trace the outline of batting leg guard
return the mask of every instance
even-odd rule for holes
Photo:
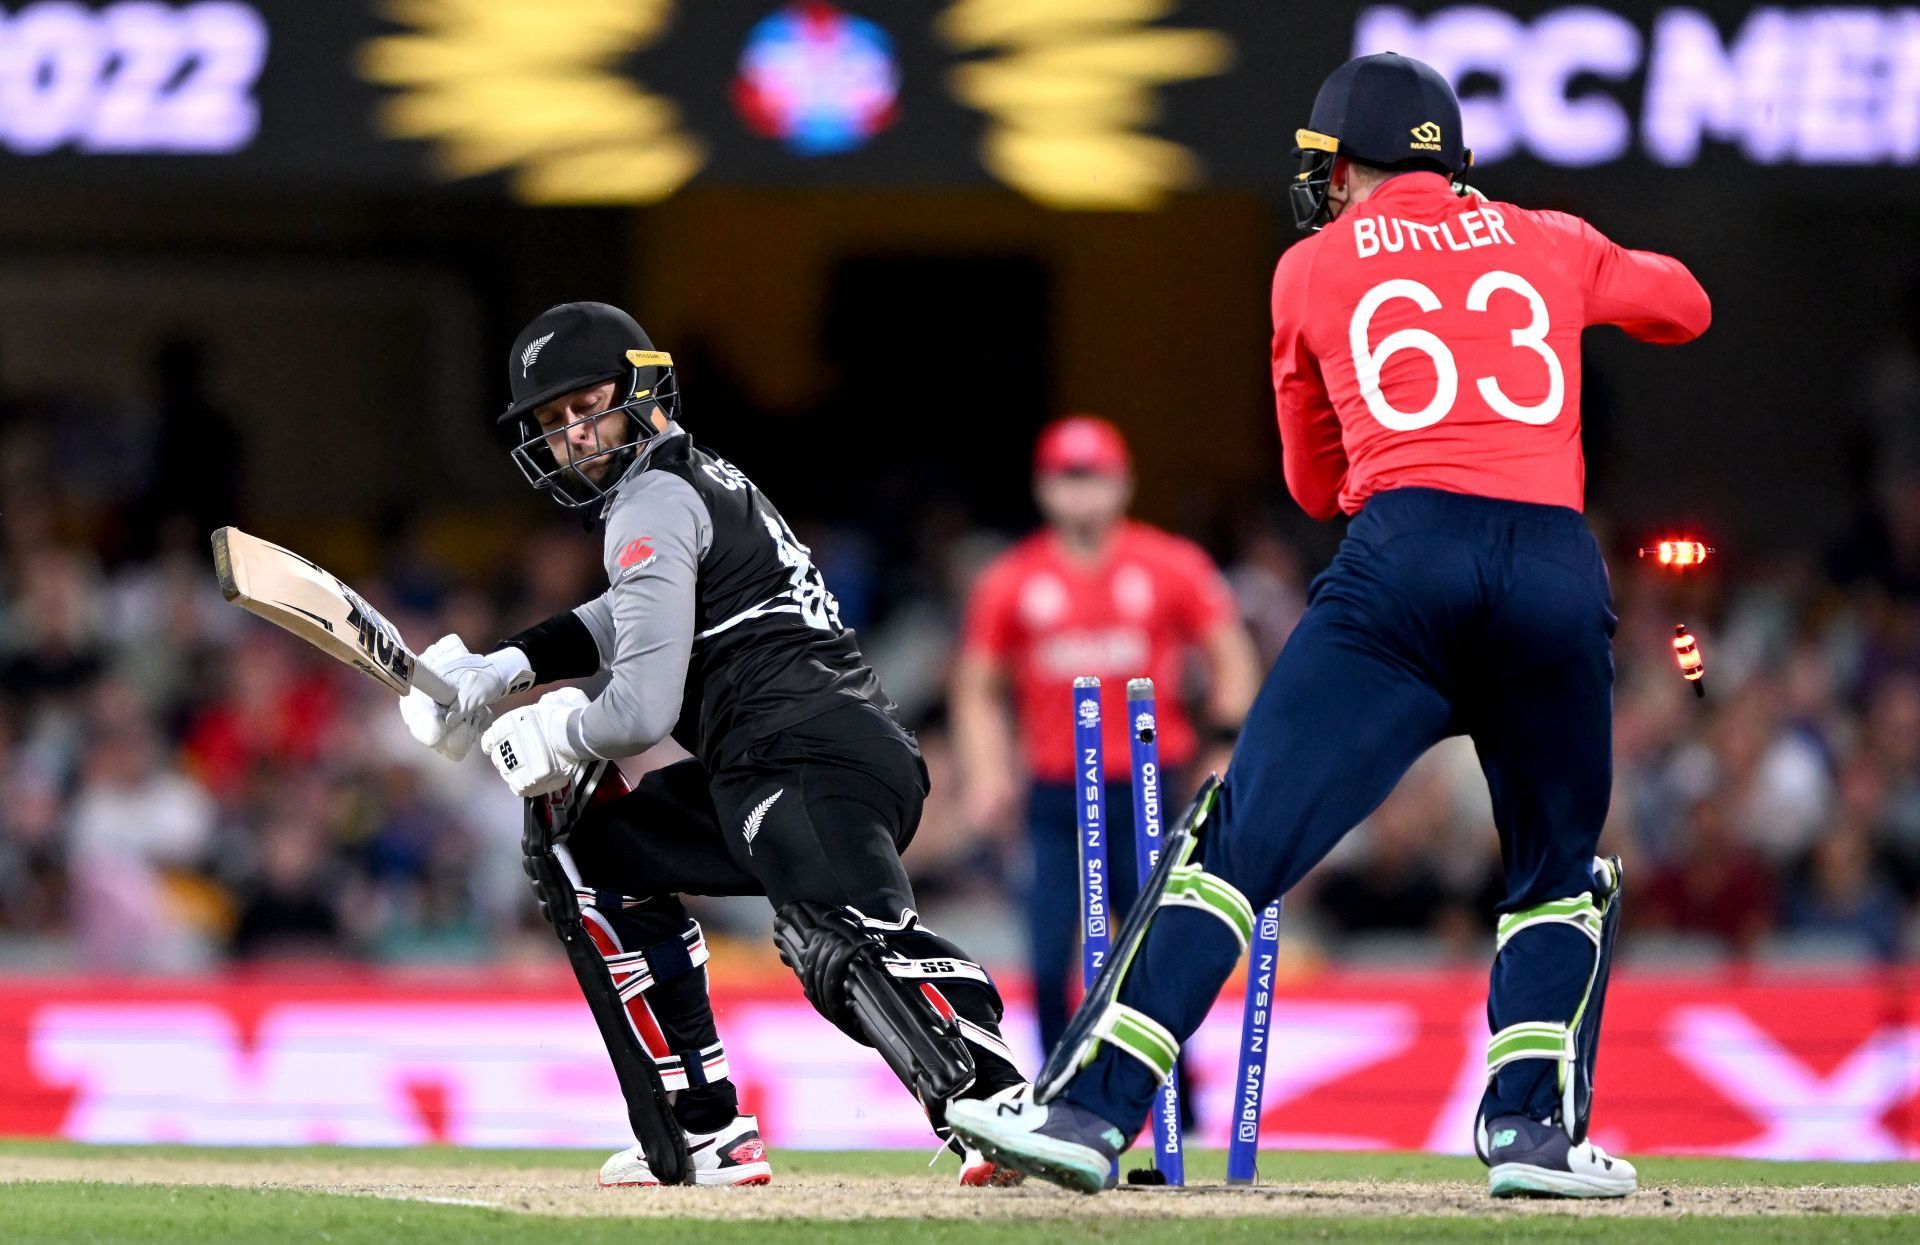
[[[1220,787],[1218,776],[1210,776],[1184,815],[1165,838],[1161,857],[1141,889],[1112,945],[1108,959],[1078,1007],[1035,1082],[1035,1098],[1044,1104],[1059,1095],[1075,1073],[1093,1060],[1102,1041],[1111,1041],[1165,1079],[1178,1056],[1178,1043],[1169,1030],[1143,1013],[1116,1002],[1120,987],[1143,942],[1154,914],[1164,905],[1199,908],[1225,923],[1244,953],[1253,929],[1253,909],[1243,894],[1230,883],[1190,861],[1197,849],[1203,828],[1217,800]]]
[[[1206,871],[1198,863],[1176,867],[1166,892],[1158,902],[1161,907],[1191,907],[1200,909],[1222,921],[1236,940],[1242,954],[1246,951],[1251,940],[1254,922],[1254,910],[1245,895],[1227,881]]]
[[[1172,1032],[1144,1012],[1114,1000],[1096,1017],[1081,1065],[1093,1058],[1102,1042],[1108,1042],[1145,1065],[1158,1079],[1165,1080],[1172,1072],[1179,1055],[1179,1042]],[[1237,942],[1243,955],[1250,943],[1254,919],[1253,909],[1243,893],[1223,879],[1208,873],[1196,863],[1174,868],[1170,883],[1157,906],[1198,908],[1221,921]]]
[[[1502,1068],[1521,1060],[1542,1059],[1557,1063],[1556,1080],[1561,1097],[1555,1115],[1576,1146],[1586,1139],[1592,1104],[1598,1041],[1613,948],[1621,913],[1622,868],[1619,857],[1595,858],[1593,865],[1593,890],[1569,898],[1553,900],[1501,917],[1497,931],[1496,960],[1522,932],[1555,924],[1575,928],[1593,944],[1593,960],[1584,991],[1567,1022],[1527,1021],[1508,1025],[1491,1035],[1486,1058],[1489,1088]],[[1484,1102],[1475,1127],[1476,1148],[1484,1160],[1488,1149],[1485,1134],[1486,1109]]]
[[[958,946],[921,924],[915,910],[907,909],[893,920],[883,920],[850,908],[846,910],[870,933],[880,939],[887,949],[887,970],[898,985],[931,1000],[937,995],[954,1011],[953,1022],[972,1053],[977,1079],[961,1096],[984,1097],[1024,1081],[1012,1052],[999,1031],[1004,1006],[990,975]]]
[[[670,1031],[680,1026],[665,1024],[647,995],[689,977],[708,962],[709,955],[700,926],[692,918],[680,917],[681,930],[653,943],[629,950],[633,939],[622,937],[622,927],[633,928],[628,910],[645,901],[582,887],[576,890],[584,928],[600,954],[632,1026],[654,1062],[662,1083],[668,1091],[703,1088],[730,1075],[724,1047],[713,1030],[710,1008],[696,1022],[695,1045],[674,1040],[686,1035]],[[554,848],[563,861],[569,861],[564,847]]]
[[[966,982],[987,976],[976,964],[955,958],[912,959],[889,948],[887,939],[870,927],[859,910],[809,901],[794,901],[776,911],[774,937],[783,961],[797,973],[808,1000],[828,1019],[855,1040],[876,1049],[905,1086],[914,1093],[937,1131],[944,1130],[945,1104],[974,1086],[978,1070],[957,1010],[937,982]]]
[[[560,840],[601,791],[603,781],[623,785],[611,763],[602,762],[581,766],[569,787],[554,795],[527,801],[523,835],[523,865],[534,886],[542,913],[556,930],[608,1052],[627,1106],[630,1125],[653,1174],[663,1184],[691,1184],[695,1178],[684,1132],[675,1116],[656,1051],[670,1056],[665,1039],[641,995],[646,986],[624,989],[645,971],[650,980],[658,980],[658,971],[644,950],[631,954],[611,938],[609,923],[597,908],[583,909],[582,899],[591,897]],[[640,959],[622,958],[623,972],[617,977],[608,960],[636,954]],[[693,952],[682,940],[681,951],[690,960]],[[687,1084],[683,1059],[679,1084]]]

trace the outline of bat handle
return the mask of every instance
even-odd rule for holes
[[[416,659],[411,686],[421,691],[443,707],[452,707],[456,699],[455,691],[442,677]]]

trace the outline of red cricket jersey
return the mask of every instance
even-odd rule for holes
[[[1643,341],[1678,343],[1699,336],[1711,319],[1708,297],[1683,264],[1667,256],[1621,248],[1578,217],[1458,196],[1438,173],[1409,173],[1386,180],[1368,199],[1283,253],[1274,277],[1272,366],[1287,483],[1298,504],[1317,519],[1356,511],[1376,491],[1411,486],[1582,509],[1585,467],[1580,442],[1580,333],[1591,324],[1616,324]]]
[[[1156,682],[1161,764],[1180,767],[1194,759],[1199,741],[1179,698],[1184,658],[1189,648],[1238,615],[1223,576],[1197,545],[1142,523],[1126,521],[1118,525],[1097,562],[1072,560],[1051,531],[1034,534],[1000,556],[983,573],[969,603],[962,644],[970,654],[988,656],[1010,670],[1016,717],[1031,775],[1043,781],[1071,781],[1075,772],[1071,692],[1074,677],[1090,675],[1102,678],[1107,773],[1124,777],[1129,771],[1129,734],[1124,706],[1126,680],[1146,675]]]

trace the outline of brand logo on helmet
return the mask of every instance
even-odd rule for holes
[[[538,357],[543,348],[556,335],[557,329],[531,342],[522,353],[521,360],[523,367],[523,379],[527,376],[531,367]]]
[[[1415,141],[1410,146],[1417,150],[1439,151],[1442,131],[1437,123],[1429,121],[1413,128],[1410,132]]]

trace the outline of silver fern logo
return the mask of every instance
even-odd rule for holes
[[[521,358],[523,366],[523,379],[527,376],[531,367],[538,357],[543,347],[556,335],[557,329],[531,342],[522,353]]]
[[[785,792],[783,788],[776,791],[753,808],[746,817],[743,828],[743,837],[752,855],[752,842],[756,838],[766,814]]]

